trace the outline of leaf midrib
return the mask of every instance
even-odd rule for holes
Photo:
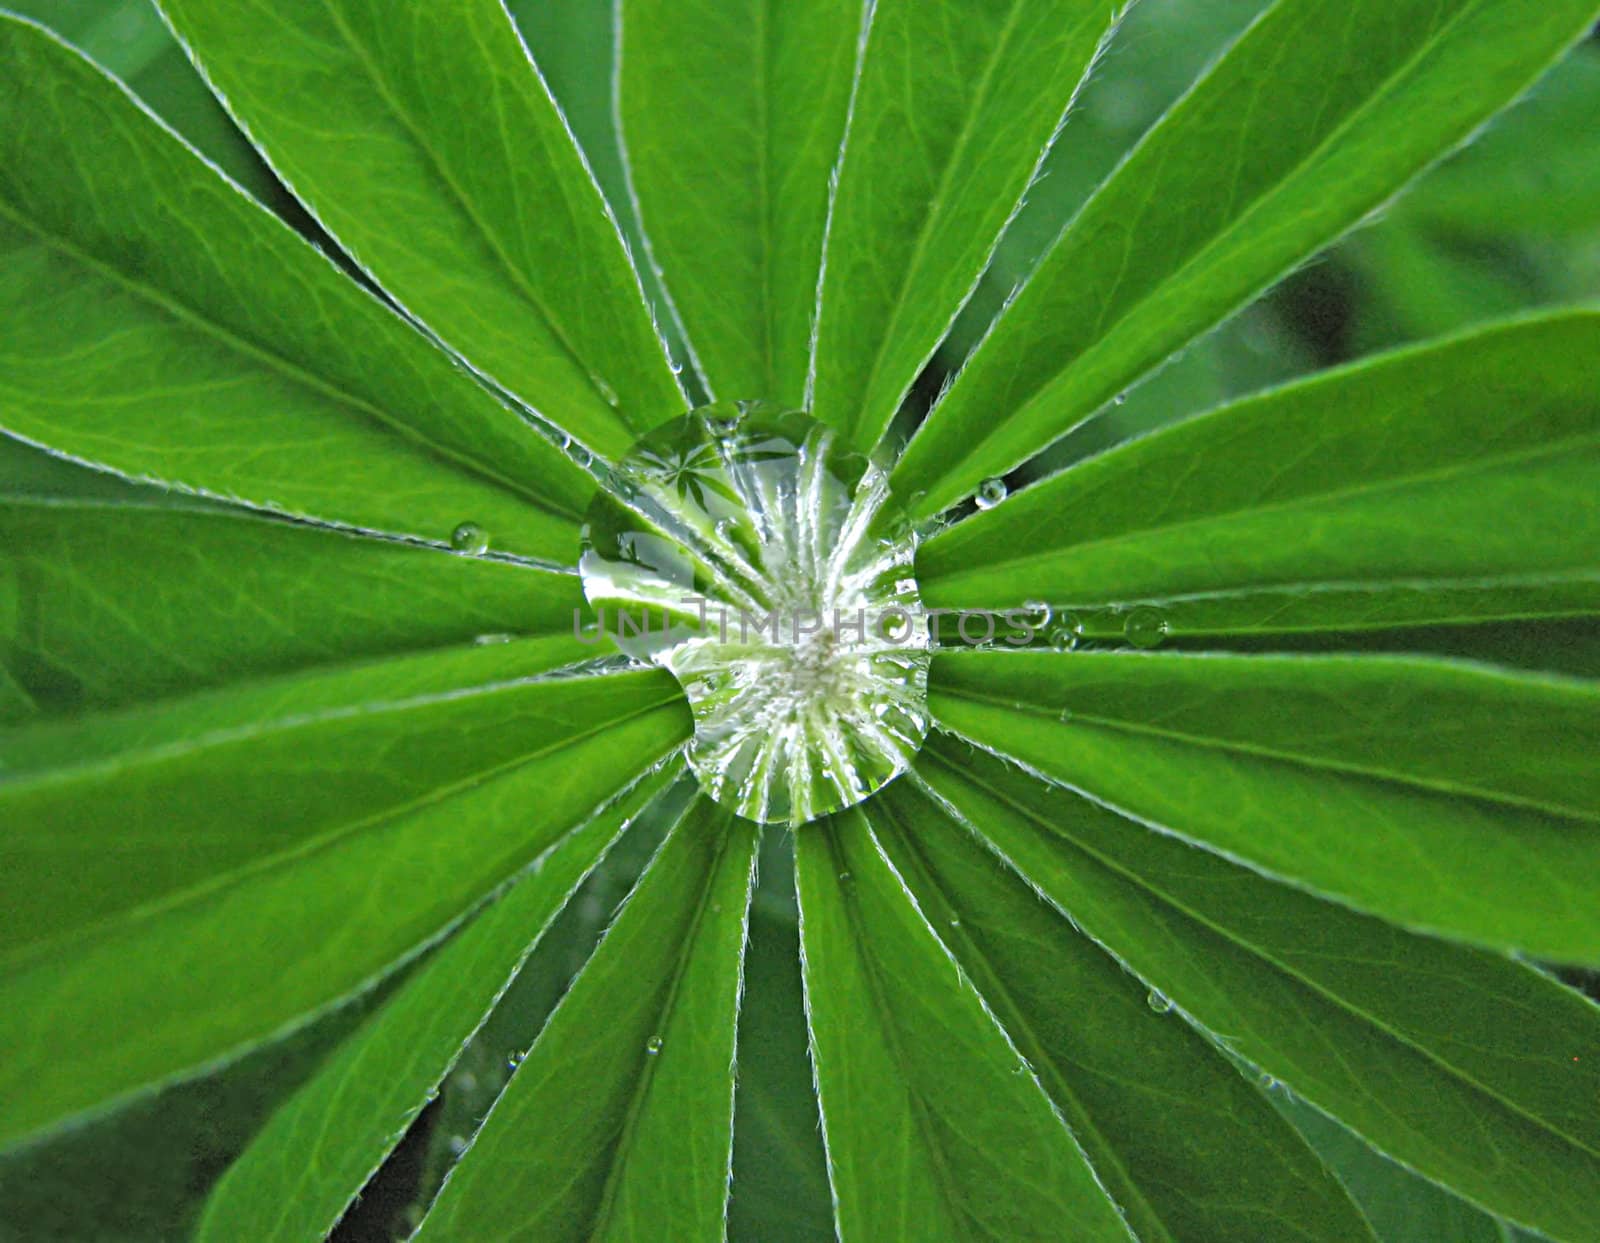
[[[136,743],[127,748],[87,762],[29,769],[4,783],[5,790],[42,789],[81,780],[113,775],[132,769],[184,759],[214,747],[234,745],[350,719],[405,713],[549,683],[572,681],[569,663],[519,677],[440,691],[432,691],[400,699],[349,702],[305,712],[255,720],[237,726],[219,728],[201,735],[141,746]],[[609,677],[626,678],[635,671],[627,670],[616,674],[597,674],[590,680],[598,684]],[[676,697],[676,690],[654,704],[658,706]],[[221,692],[213,690],[201,694],[213,697]],[[139,713],[137,705],[129,711],[130,715]]]
[[[1237,213],[1174,269],[1159,278],[1149,290],[1129,303],[1109,325],[1101,325],[1093,341],[1079,350],[1072,363],[1037,386],[985,430],[964,456],[975,454],[1023,416],[1066,387],[1070,379],[1080,374],[1084,359],[1092,360],[1121,327],[1220,247],[1230,237],[1243,231],[1244,223],[1287,185],[1297,181],[1389,94],[1415,70],[1479,5],[1473,0],[1468,0],[1369,94],[1346,111],[1327,136]],[[1119,174],[1160,131],[1165,117],[1152,126],[1119,168]],[[1101,194],[1098,190],[1060,234],[1064,238],[1076,227]],[[1197,94],[1211,77],[1209,73],[1197,80],[1172,111]],[[933,423],[932,413],[922,426]]]
[[[612,1149],[612,1157],[590,1232],[591,1243],[603,1243],[615,1204],[628,1156],[660,1058],[647,1056],[636,1080],[622,1127]],[[696,907],[674,968],[674,973],[659,1011],[656,1027],[660,1033],[668,1026],[703,924],[736,830],[718,833],[719,841],[714,858],[706,868],[706,880],[696,900]],[[749,900],[749,885],[746,881],[746,905]],[[679,828],[688,818],[687,810]],[[730,1095],[730,1127],[732,1119]],[[737,1020],[735,1016],[735,1042]]]
[[[85,268],[236,353],[244,355],[338,405],[355,412],[447,464],[555,517],[576,521],[579,514],[488,468],[484,463],[430,439],[413,426],[389,417],[382,409],[302,367],[284,355],[234,332],[148,283],[121,272],[60,234],[52,233],[26,217],[5,199],[0,197],[0,216]]]
[[[357,835],[413,815],[429,807],[441,804],[465,791],[498,781],[518,770],[585,743],[602,734],[660,710],[669,700],[663,700],[628,712],[535,751],[430,790],[402,804],[328,828],[313,837],[294,841],[285,848],[258,855],[231,869],[159,895],[151,900],[115,911],[40,941],[28,943],[0,956],[0,974],[8,975],[37,966],[40,960],[53,957],[75,945],[101,939],[109,929],[143,923],[239,887],[256,877],[289,867]],[[593,819],[593,815],[556,839],[555,845]]]
[[[1047,838],[1061,840],[1161,903],[1213,933],[1252,958],[1261,960],[1333,1006],[1364,1022],[1437,1067],[1443,1073],[1499,1104],[1503,1109],[1577,1149],[1600,1159],[1600,1149],[1536,1116],[1494,1088],[1478,1082],[1470,1073],[1449,1063],[1404,1032],[1395,1029],[1360,1006],[1346,1000],[1265,949],[1257,947],[1157,887],[1139,873],[1121,866],[1116,860],[1048,822],[975,773],[957,769],[942,756],[930,751],[931,759],[982,790],[1039,828]],[[1027,874],[987,836],[979,836],[1016,874],[1027,880]],[[993,755],[999,755],[972,738],[945,731]],[[1046,783],[1077,798],[1085,797],[1076,790],[1056,782]],[[1069,911],[1046,893],[1051,905],[1071,919]],[[1145,827],[1129,821],[1132,828],[1149,832]]]
[[[1377,765],[1345,761],[1274,748],[1267,744],[1195,734],[1158,725],[1101,715],[1072,708],[1071,725],[1088,724],[1109,730],[1190,745],[1195,747],[1287,763],[1310,769],[1373,779],[1480,802],[1516,807],[1580,821],[1600,821],[1599,813],[1527,796],[1389,769]],[[1060,712],[986,693],[968,686],[940,685],[936,690],[960,699],[1027,716],[1039,717],[1060,723]]]
[[[1127,1195],[1135,1198],[1141,1222],[1138,1231],[1141,1243],[1178,1243],[1162,1218],[1148,1200],[1115,1146],[1109,1141],[1057,1065],[1055,1057],[1037,1033],[973,936],[963,930],[957,934],[968,948],[988,987],[980,987],[977,978],[971,983],[995,1013],[995,1020],[1020,1048],[1024,1046],[1035,1055],[1028,1058],[1030,1065],[1046,1067],[1056,1091],[1048,1094],[1051,1099],[1064,1104],[1075,1126],[1069,1128],[1092,1172],[1101,1169],[1077,1137],[1085,1133],[1093,1138],[1096,1153],[1103,1155]],[[888,800],[879,800],[875,804],[896,830],[923,883],[951,910],[956,910],[943,886],[936,879],[912,831],[903,822]],[[1152,1226],[1160,1231],[1159,1238],[1145,1233]],[[1130,1206],[1110,1197],[1126,1213]],[[962,969],[974,974],[963,960]]]
[[[1247,517],[1284,516],[1300,510],[1343,504],[1351,500],[1455,481],[1535,462],[1547,457],[1563,457],[1576,450],[1600,446],[1600,433],[1589,432],[1547,441],[1508,452],[1473,457],[1410,473],[1369,479],[1324,491],[1317,491],[1266,503],[1248,502],[1214,509],[1180,520],[1125,527],[1117,531],[1058,546],[1047,551],[988,557],[982,570],[945,576],[945,581],[973,577],[1004,568],[1008,570],[1066,560],[1085,550],[1113,547],[1125,541],[1188,530]],[[968,541],[983,539],[986,533],[975,526],[965,533]],[[1040,498],[1054,501],[1057,508],[1072,499],[1070,493],[1061,499],[1039,492]],[[1064,472],[1056,478],[1067,480],[1076,469],[1086,469],[1103,457]],[[964,524],[959,522],[948,530],[953,538]],[[1025,493],[1018,497],[1018,504],[1029,499]],[[1105,487],[1105,481],[1097,481],[1095,487]]]
[[[904,315],[912,279],[923,264],[936,221],[943,219],[956,170],[976,136],[975,122],[993,87],[998,67],[1011,43],[1027,0],[1013,0],[992,50],[987,58],[970,106],[965,110],[960,131],[942,168],[927,210],[923,214],[910,258],[899,272],[892,307],[876,342],[859,395],[863,403],[874,394],[888,353]],[[852,419],[848,430],[851,443],[857,442],[861,426],[860,414],[866,413],[864,403]],[[1087,18],[1072,29],[1074,34],[1091,20]],[[975,285],[962,300],[964,304],[975,291]]]
[[[354,34],[339,9],[338,0],[323,0],[323,6],[339,33],[341,39],[360,63],[378,94],[401,124],[436,176],[493,255],[496,263],[528,305],[532,307],[569,362],[585,377],[587,386],[600,403],[598,408],[626,439],[637,431],[612,408],[593,371],[583,360],[576,346],[538,292],[506,251],[499,238],[479,214],[476,207],[451,174],[408,110],[401,106],[380,68]]]
[[[851,936],[851,951],[861,966],[878,1020],[879,1029],[900,1073],[900,1083],[933,1172],[936,1186],[948,1220],[972,1227],[971,1215],[952,1197],[954,1181],[949,1174],[949,1159],[937,1137],[928,1115],[922,1092],[915,1086],[898,1028],[886,996],[876,958],[865,935],[857,898],[848,883],[840,883],[838,887],[840,901]],[[825,830],[830,872],[837,874],[844,870],[837,825],[831,822]],[[882,859],[882,849],[863,814],[861,821],[871,839],[873,850]]]

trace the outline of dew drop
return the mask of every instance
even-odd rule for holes
[[[723,402],[702,408],[650,431],[615,467],[641,484],[638,499],[625,504],[613,488],[603,489],[589,508],[579,569],[586,597],[623,653],[668,669],[684,690],[695,726],[687,759],[706,795],[746,819],[797,826],[862,801],[908,769],[929,730],[925,685],[932,651],[913,573],[918,534],[889,491],[887,473],[863,457],[849,453],[835,432],[802,413],[754,403]]]
[[[1037,631],[1046,629],[1050,624],[1053,618],[1053,612],[1049,603],[1042,600],[1032,600],[1025,603],[1023,607],[1029,628]]]
[[[1050,634],[1050,645],[1056,652],[1070,652],[1076,648],[1079,640],[1077,633],[1067,626],[1060,626]]]
[[[1172,1001],[1159,991],[1152,989],[1148,994],[1147,1003],[1150,1010],[1155,1013],[1163,1015],[1171,1012],[1173,1005]]]
[[[1149,606],[1136,607],[1128,616],[1124,626],[1124,636],[1129,643],[1138,648],[1147,650],[1159,647],[1169,633],[1168,623],[1159,611]]]
[[[977,506],[980,510],[988,510],[999,504],[1006,499],[1008,492],[1007,486],[1003,479],[997,478],[990,478],[981,484],[974,498]]]
[[[513,1050],[510,1054],[507,1061],[509,1069],[516,1070],[524,1059],[525,1055],[524,1051],[519,1051]]]
[[[661,1036],[657,1035],[651,1037],[647,1043],[645,1051],[650,1056],[655,1056],[659,1054],[664,1046],[664,1042]]]
[[[961,921],[959,917],[952,916],[949,920],[949,926],[953,928],[961,928]]]
[[[1130,395],[1126,392],[1122,392],[1114,398],[1114,404],[1119,407],[1125,405]]]
[[[473,641],[476,646],[492,646],[510,643],[515,640],[515,636],[507,633],[487,633],[476,636]]]
[[[603,378],[595,375],[593,382],[596,390],[608,406],[616,409],[620,404],[620,399],[615,389]]]
[[[1268,1073],[1263,1072],[1259,1074],[1257,1082],[1261,1089],[1265,1091],[1271,1091],[1279,1087],[1279,1081]]]
[[[842,883],[849,883],[851,880],[851,872],[848,870],[843,870],[838,873],[838,880]]]
[[[1061,724],[1066,724],[1071,722],[1074,714],[1070,707],[1066,707],[1061,710],[1058,719]]]
[[[489,546],[489,535],[478,523],[467,521],[457,526],[451,534],[450,542],[453,549],[459,552],[480,555],[487,551]]]
[[[455,1134],[449,1137],[448,1142],[448,1146],[452,1155],[459,1156],[463,1154],[467,1149],[469,1145],[467,1140],[463,1135]]]

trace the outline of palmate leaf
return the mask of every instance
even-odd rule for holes
[[[802,954],[812,1049],[840,1239],[847,1243],[882,1239],[1125,1240],[1134,1237],[1029,1065],[950,955],[879,844],[868,815],[854,809],[805,828],[795,839]]]
[[[809,402],[818,418],[841,427],[863,452],[872,449],[968,296],[1119,11],[1101,0],[881,0],[873,6],[828,224]]]
[[[875,835],[940,936],[1040,1079],[1140,1240],[1153,1243],[1313,1240],[1352,1243],[1371,1236],[1346,1196],[1296,1134],[1210,1044],[1176,1019],[1161,1017],[1165,999],[1148,991],[999,862],[971,832],[950,820],[935,800],[903,781],[872,804]]]
[[[208,168],[101,71],[38,28],[0,15],[0,211],[0,429],[123,474],[300,517],[446,544],[463,521],[480,523],[502,550],[547,559],[568,559],[591,484],[577,469],[285,226]]]
[[[1600,1009],[1546,976],[1513,960],[1408,934],[1393,926],[1323,902],[1116,815],[1097,804],[942,738],[926,747],[920,772],[936,793],[1084,932],[1228,1049],[1353,1128],[1395,1159],[1507,1217],[1570,1241],[1600,1238],[1592,1207],[1600,1190],[1600,1122],[1591,1106],[1600,1077]]]
[[[762,398],[797,406],[804,398],[830,178],[839,149],[863,19],[863,0],[747,0],[685,4],[680,0],[626,0],[620,5],[618,103],[633,188],[652,248],[710,394],[725,398]]]
[[[1352,1202],[1251,1080],[1271,1075],[1380,1149],[1379,1168],[1450,1185],[1434,1235],[1524,1221],[1559,1239],[1597,1239],[1596,1009],[1503,949],[1600,962],[1593,906],[1595,684],[1415,658],[1194,655],[1200,646],[1449,647],[1593,673],[1595,429],[1594,310],[1517,323],[1242,402],[1084,463],[929,542],[916,570],[932,605],[999,609],[1047,598],[1090,640],[1163,636],[1185,652],[939,655],[932,704],[942,724],[1021,764],[935,736],[905,779],[848,814],[794,830],[804,928],[777,902],[766,918],[791,956],[790,1039],[756,1051],[739,1008],[758,829],[694,800],[520,1067],[426,1220],[423,1238],[780,1236],[815,1225],[855,1238],[1364,1239]],[[0,716],[0,941],[0,1141],[44,1157],[66,1127],[301,1030],[382,980],[382,1000],[270,1124],[209,1203],[209,1238],[308,1238],[328,1230],[436,1090],[448,1093],[419,1212],[453,1158],[444,1138],[488,1104],[444,1077],[529,948],[636,809],[665,819],[690,718],[670,678],[603,660],[571,630],[578,580],[526,561],[572,563],[593,482],[555,443],[565,429],[609,456],[684,405],[610,212],[501,4],[169,0],[168,15],[247,129],[413,329],[215,176],[96,71],[21,22],[0,29],[0,426]],[[872,448],[970,292],[1120,5],[1061,0],[699,0],[689,8],[621,0],[619,102],[643,216],[708,385],[723,396],[801,400],[814,328],[816,405]],[[895,485],[926,516],[1033,452],[1367,213],[1514,95],[1597,7],[1493,0],[1279,1],[1090,203],[916,440]],[[728,1199],[731,1123],[796,1152],[771,1187],[824,1198],[791,1215]],[[584,139],[621,181],[594,72]],[[508,557],[459,556],[440,546],[470,520]],[[804,1103],[762,1131],[763,1086]],[[810,1036],[813,1063],[755,1067]],[[828,1144],[824,1170],[808,1082],[814,1065]],[[518,1007],[500,1005],[484,1038],[499,1048]],[[372,1204],[401,1176],[402,1156],[365,1189]],[[178,492],[84,470],[72,456]],[[573,919],[604,918],[591,889]]]
[[[562,1239],[656,1240],[667,1223],[674,1240],[722,1239],[732,1143],[734,1040],[743,952],[759,829],[698,797],[675,827],[589,962],[523,1061],[423,1223],[420,1240]]]
[[[222,5],[194,0],[161,0],[161,7],[217,91],[275,169],[335,238],[393,297],[475,368],[601,453],[623,454],[639,434],[685,407],[611,214],[503,5],[495,0],[454,0],[450,5],[412,4],[398,10],[387,0],[328,0],[319,3]]]
[[[669,767],[639,783],[616,810],[588,822],[553,848],[503,895],[437,952],[327,1062],[268,1123],[211,1194],[196,1237],[201,1243],[251,1239],[266,1243],[324,1237],[415,1117],[580,881],[597,865],[626,825],[628,812],[650,805],[678,772]]]
[[[688,714],[666,674],[542,678],[570,657],[570,640],[558,639],[428,655],[221,691],[127,712],[0,734],[0,811],[5,823],[0,984],[8,1001],[0,1027],[0,1146],[221,1059],[363,986],[583,823],[619,789],[682,742]],[[118,1014],[122,1037],[109,1045],[99,1035],[104,1014]]]
[[[9,552],[0,565],[0,663],[33,710],[60,711],[110,706],[313,666],[524,634],[571,635],[585,602],[575,576],[350,536],[345,533],[263,520],[237,512],[195,510],[106,500],[4,499],[0,483],[0,540]],[[572,645],[571,658],[589,654]]]
[[[1076,653],[964,653],[941,656],[930,673],[930,706],[939,722],[1140,820],[1410,927],[1572,962],[1600,962],[1600,916],[1590,888],[1600,862],[1600,791],[1593,782],[1594,741],[1600,737],[1600,686],[1415,657],[1249,656],[1082,652]]]
[[[1533,9],[1518,0],[1278,0],[1147,137],[1071,223],[919,432],[894,470],[895,486],[922,516],[956,503],[986,477],[1001,475],[1085,418],[1304,259],[1355,225],[1509,102],[1595,21],[1593,0],[1556,0]]]
[[[1004,609],[1038,598],[1076,611],[1087,635],[1119,637],[1129,605],[1154,604],[1173,638],[1287,634],[1591,614],[1600,609],[1600,509],[1588,502],[1600,489],[1600,311],[1575,311],[1518,321],[1362,363],[1199,416],[1095,457],[947,530],[918,552],[919,581],[930,606]]]

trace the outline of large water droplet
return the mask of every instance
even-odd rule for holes
[[[490,543],[488,533],[478,524],[470,521],[461,523],[452,532],[450,542],[453,549],[460,552],[475,554],[481,554],[487,551]]]
[[[581,567],[585,593],[624,652],[668,668],[685,688],[696,727],[687,756],[705,792],[750,820],[798,824],[860,802],[905,770],[927,734],[926,685],[930,643],[912,572],[916,538],[879,468],[839,447],[832,431],[801,413],[745,403],[718,403],[661,427],[639,442],[619,468],[634,485],[628,497],[604,491],[591,506]]]
[[[977,507],[981,510],[990,509],[1005,500],[1008,494],[1008,487],[1002,478],[990,478],[981,484],[974,498]]]

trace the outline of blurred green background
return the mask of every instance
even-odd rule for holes
[[[1034,474],[1185,414],[1319,368],[1534,307],[1600,297],[1600,42],[1591,39],[1544,80],[1532,95],[1359,231],[1173,362],[1021,473]],[[0,1165],[0,1240],[148,1240],[182,1238],[208,1188],[271,1108],[382,995],[380,991],[211,1079],[173,1089],[123,1114]],[[918,389],[935,394],[1048,242],[1144,131],[1263,6],[1266,0],[1144,0],[1133,12],[1081,98],[967,311]],[[749,953],[730,1233],[735,1240],[832,1239],[830,1209],[804,1039],[787,839],[769,834]],[[562,917],[444,1087],[334,1236],[346,1242],[403,1238],[458,1150],[626,892],[663,826],[640,824]],[[9,7],[48,25],[121,77],[156,112],[252,194],[330,251],[335,248],[283,190],[210,95],[147,0],[3,0]],[[640,254],[611,117],[612,0],[516,0],[509,7]],[[1346,1179],[1385,1238],[1397,1243],[1501,1243],[1515,1235],[1455,1199],[1412,1178],[1312,1111],[1284,1097],[1280,1101]],[[20,461],[13,453],[0,467],[38,478],[73,467]],[[106,1041],[117,1039],[114,1015],[107,1018]]]

